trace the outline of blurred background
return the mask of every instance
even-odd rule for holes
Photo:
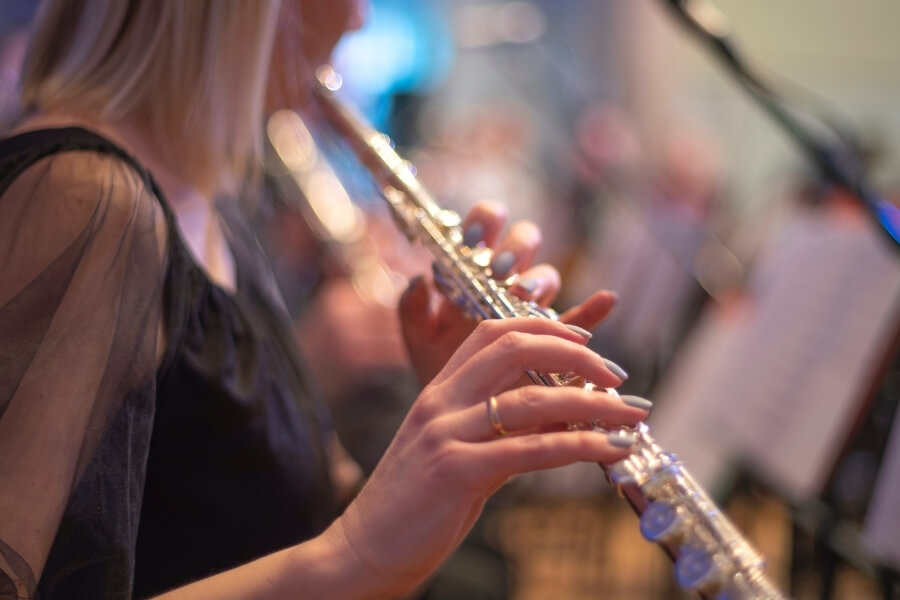
[[[601,287],[619,293],[617,311],[596,332],[591,345],[631,373],[622,390],[654,399],[651,429],[666,448],[675,452],[768,558],[772,574],[794,598],[898,598],[900,493],[900,427],[893,427],[897,407],[900,256],[850,194],[829,184],[783,129],[734,80],[713,53],[689,34],[665,2],[652,0],[434,1],[376,0],[366,28],[344,39],[334,56],[349,98],[381,129],[389,133],[442,204],[463,212],[474,202],[486,199],[506,202],[514,217],[536,220],[546,235],[541,258],[560,267],[565,287],[556,308],[563,309]],[[900,198],[900,47],[893,32],[900,6],[890,1],[715,1],[728,20],[731,41],[756,75],[776,91],[792,117],[830,148],[851,154],[886,200]],[[636,518],[607,488],[598,468],[582,466],[517,479],[497,498],[474,536],[439,577],[430,597],[591,598],[679,598],[666,557],[639,537]],[[471,588],[453,588],[468,577],[485,582],[478,596]]]
[[[594,332],[592,346],[630,372],[622,391],[654,399],[650,428],[667,449],[675,452],[768,559],[771,576],[794,598],[900,598],[900,425],[895,425],[900,387],[900,255],[849,192],[829,185],[785,132],[742,90],[714,56],[691,36],[662,0],[373,0],[367,25],[342,39],[333,59],[345,82],[343,93],[417,165],[418,175],[444,206],[464,213],[475,201],[494,200],[508,204],[512,216],[539,222],[546,238],[539,259],[559,266],[565,286],[555,308],[563,310],[601,287],[618,292],[616,313]],[[428,257],[411,248],[393,231],[372,185],[323,124],[306,121],[304,164],[270,166],[271,195],[251,208],[297,322],[298,336],[332,408],[343,444],[365,473],[371,470],[420,386],[410,372],[392,308],[408,277],[428,269]],[[442,598],[682,598],[666,556],[639,535],[637,519],[592,464],[514,479],[492,502],[472,534],[420,596]],[[890,201],[900,199],[900,45],[896,38],[900,4],[889,0],[714,1],[730,25],[731,40],[753,70],[777,92],[799,123],[864,167],[874,188]],[[31,13],[24,2],[3,3],[0,33],[0,127],[16,121],[16,76]],[[320,196],[331,209],[316,208]]]

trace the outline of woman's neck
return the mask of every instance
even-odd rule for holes
[[[38,112],[27,117],[12,133],[17,133],[34,129],[73,126],[80,126],[100,134],[121,147],[133,156],[150,171],[168,199],[173,203],[186,196],[203,196],[211,203],[214,193],[210,190],[204,192],[200,187],[191,183],[187,174],[180,174],[170,168],[143,128],[127,120],[108,122],[77,113],[47,112]]]

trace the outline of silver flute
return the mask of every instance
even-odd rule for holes
[[[639,515],[641,533],[646,538],[661,545],[675,563],[675,574],[679,585],[706,598],[721,600],[778,599],[786,598],[765,575],[765,562],[674,455],[663,450],[650,435],[648,427],[642,423],[632,427],[607,427],[598,422],[574,424],[572,428],[590,428],[607,433],[617,431],[633,435],[637,440],[629,457],[611,465],[602,465],[609,480]],[[423,244],[433,253],[435,280],[442,292],[475,319],[530,317],[557,319],[556,312],[515,296],[507,290],[514,280],[497,281],[490,270],[491,250],[485,247],[470,247],[464,244],[460,215],[441,208],[416,178],[413,166],[398,155],[388,137],[376,131],[337,101],[334,94],[341,86],[341,76],[328,65],[317,71],[316,98],[326,121],[346,142],[379,184],[400,228],[409,239]],[[535,383],[550,386],[576,385],[588,390],[596,389],[593,384],[575,376],[529,371],[528,375]]]

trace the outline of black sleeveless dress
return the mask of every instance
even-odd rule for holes
[[[15,494],[17,505],[58,526],[51,532],[52,546],[39,578],[0,523],[0,552],[29,588],[36,584],[41,598],[131,598],[151,595],[242,563],[316,535],[337,515],[325,449],[330,427],[325,410],[310,385],[292,339],[290,321],[258,245],[235,205],[222,201],[218,207],[237,269],[237,291],[233,294],[213,284],[193,259],[179,234],[173,214],[148,172],[115,144],[82,128],[31,131],[0,142],[0,503],[5,489]]]

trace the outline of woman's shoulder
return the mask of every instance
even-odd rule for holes
[[[142,257],[142,270],[151,284],[159,278],[150,274],[165,272],[169,227],[162,208],[145,177],[127,159],[108,149],[101,137],[74,130],[34,130],[0,141],[0,238],[10,242],[0,247],[0,264],[6,265],[0,277],[0,286],[14,295],[39,278],[70,277],[69,273],[102,265],[121,265],[129,257]],[[58,274],[59,264],[72,266]],[[0,306],[8,295],[0,294]]]
[[[15,210],[21,222],[30,216],[51,223],[67,223],[74,228],[93,220],[97,225],[126,226],[136,222],[166,230],[166,221],[163,206],[150,176],[130,155],[106,137],[82,127],[55,127],[21,131],[0,141],[0,212]]]
[[[113,183],[124,183],[130,185],[116,192],[145,191],[153,187],[149,173],[126,151],[106,136],[81,126],[59,126],[16,131],[0,141],[0,185],[5,189],[27,171],[36,171],[42,181],[51,181],[72,186],[79,189]]]

